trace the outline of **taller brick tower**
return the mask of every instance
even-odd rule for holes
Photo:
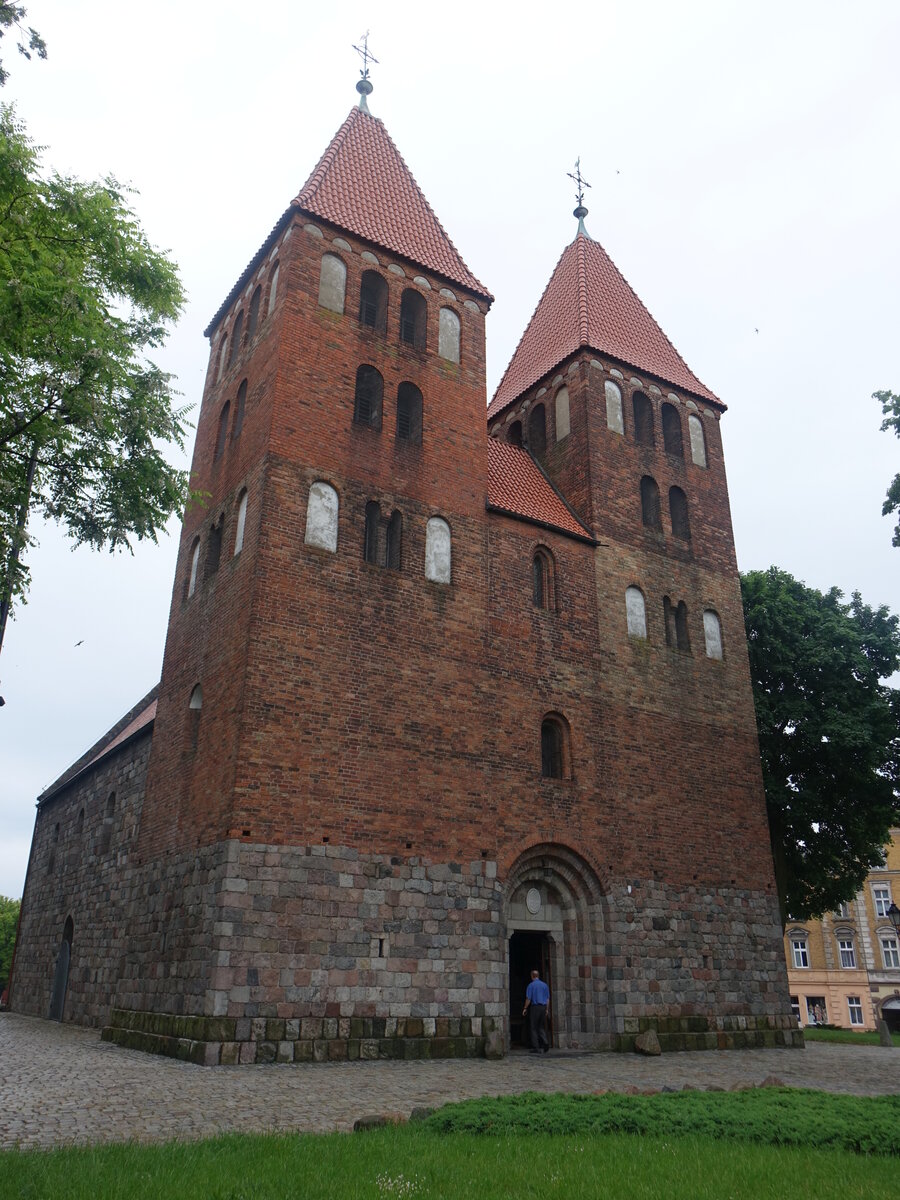
[[[83,824],[112,784],[128,799],[131,839],[117,847],[116,870],[100,855],[63,880],[46,870],[25,903],[61,928],[78,1020],[108,1019],[104,1037],[209,1062],[469,1054],[519,1044],[524,986],[535,964],[551,983],[554,1044],[574,1048],[628,1047],[650,1025],[668,1047],[790,1043],[792,1034],[718,423],[725,407],[690,371],[582,222],[561,258],[485,417],[484,319],[493,298],[462,261],[366,99],[362,97],[209,324],[210,356],[191,479],[208,498],[185,516],[157,708],[150,696],[50,790],[40,809],[31,862],[52,858],[69,807]],[[15,1005],[39,1012],[53,967],[47,944],[28,931]],[[60,975],[53,1002],[62,1013],[67,985]],[[93,943],[78,933],[90,915]]]

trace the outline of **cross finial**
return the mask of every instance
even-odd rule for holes
[[[369,78],[369,62],[378,64],[378,61],[368,49],[368,43],[369,31],[367,30],[361,39],[361,46],[354,45],[353,49],[360,55],[363,65],[360,71],[361,78],[356,85],[356,89],[360,94],[359,108],[368,113],[366,96],[372,92],[373,86]]]
[[[588,181],[583,178],[580,168],[580,155],[576,160],[574,173],[568,173],[568,177],[576,183],[577,190],[576,194],[577,206],[572,214],[578,219],[578,233],[588,237],[584,222],[584,218],[588,215],[588,211],[584,204],[584,189],[591,186]]]
[[[584,195],[584,189],[592,186],[582,177],[580,169],[580,156],[576,159],[575,168],[575,173],[568,173],[569,178],[576,182],[577,190],[576,194],[578,207],[583,207]]]

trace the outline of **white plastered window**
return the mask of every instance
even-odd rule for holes
[[[449,308],[441,307],[439,317],[439,327],[438,350],[439,356],[449,361],[457,363],[460,361],[460,319],[456,312]]]
[[[707,458],[704,432],[700,418],[691,413],[688,418],[688,425],[692,462],[702,468],[707,468]]]
[[[310,487],[306,521],[305,543],[333,553],[337,551],[338,537],[339,499],[336,490],[329,484],[323,481],[316,481]]]
[[[433,517],[428,520],[426,527],[425,560],[425,575],[428,580],[448,585],[451,581],[452,565],[452,547],[450,527],[446,521],[439,517]]]
[[[344,313],[347,270],[346,266],[341,258],[331,253],[326,253],[323,257],[321,263],[318,302],[321,307],[339,314]]]
[[[566,387],[562,387],[557,393],[555,399],[555,413],[556,441],[560,442],[570,434],[570,407],[569,394]]]
[[[629,636],[643,639],[647,638],[646,610],[645,599],[641,590],[635,586],[629,586],[626,590],[626,607],[627,629]]]
[[[607,422],[608,428],[620,434],[624,434],[623,412],[622,405],[622,394],[620,388],[610,380],[606,380],[605,387]]]
[[[243,546],[246,518],[248,499],[248,494],[245,489],[242,493],[238,506],[234,548],[234,556],[237,556],[241,551]]]

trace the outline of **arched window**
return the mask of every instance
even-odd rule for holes
[[[380,431],[382,419],[383,377],[375,368],[369,365],[361,365],[357,370],[355,391],[354,420],[357,423]]]
[[[245,489],[241,492],[238,504],[234,548],[233,552],[234,556],[238,555],[241,551],[243,546],[248,499],[248,491]]]
[[[369,501],[366,506],[365,513],[364,561],[374,565],[379,565],[379,546],[381,522],[380,507],[376,501]]]
[[[624,433],[622,402],[622,394],[620,388],[610,380],[606,380],[605,385],[606,411],[608,428],[620,434]]]
[[[243,327],[243,309],[238,314],[235,320],[232,331],[231,340],[231,350],[228,362],[229,367],[235,362],[241,347],[241,342]]]
[[[221,514],[217,521],[210,528],[207,544],[206,573],[207,578],[218,571],[221,555],[222,538],[224,526],[224,514]]]
[[[338,539],[339,500],[337,491],[329,484],[323,481],[315,481],[310,488],[308,501],[305,543],[333,553],[337,551]]]
[[[199,557],[200,551],[200,540],[198,536],[194,541],[191,554],[189,577],[187,591],[187,598],[194,596],[198,580]]]
[[[521,447],[523,439],[522,422],[516,419],[509,427],[507,434],[507,442],[512,445]]]
[[[190,696],[189,705],[190,710],[198,711],[202,709],[203,699],[202,687],[198,682],[193,689]]]
[[[451,532],[448,523],[440,517],[432,517],[427,521],[426,530],[425,557],[425,575],[428,580],[444,584],[451,584]]]
[[[546,452],[546,420],[544,404],[537,404],[532,409],[528,418],[528,446],[533,455],[537,457],[543,457]]]
[[[534,606],[541,609],[550,610],[554,608],[555,594],[554,564],[552,554],[545,548],[539,547],[533,555],[531,576],[532,580],[532,600]]]
[[[244,420],[247,390],[248,384],[245,378],[241,383],[239,387],[236,399],[235,415],[232,427],[232,441],[237,440],[241,434]]]
[[[561,779],[568,775],[568,749],[566,743],[566,730],[561,718],[549,714],[541,723],[541,773],[544,778]]]
[[[362,273],[360,292],[359,321],[361,325],[382,334],[386,332],[388,289],[385,280],[378,272],[367,270]]]
[[[85,811],[84,807],[81,807],[78,814],[76,826],[76,835],[80,840],[83,835],[85,819]]]
[[[201,685],[197,683],[192,690],[189,701],[188,724],[188,734],[190,741],[190,748],[192,752],[196,750],[198,738],[201,713],[203,702],[203,694]]]
[[[707,468],[707,457],[704,431],[699,417],[691,413],[688,418],[688,426],[692,460],[694,464],[703,468]]]
[[[569,394],[566,387],[561,387],[557,393],[555,399],[556,441],[560,442],[570,434],[570,409]]]
[[[460,362],[460,319],[456,312],[444,306],[440,311],[439,318],[439,337],[438,350],[439,356],[449,361],[456,363]]]
[[[347,269],[345,264],[341,258],[334,254],[326,253],[321,260],[318,300],[319,306],[339,314],[344,314]]]
[[[402,565],[402,514],[396,510],[392,514],[386,529],[384,565],[391,569],[400,570]]]
[[[629,586],[626,590],[626,615],[628,636],[643,639],[647,639],[646,607],[643,592],[637,586]]]
[[[403,342],[420,350],[424,350],[426,345],[426,329],[427,307],[424,297],[414,289],[408,288],[402,292],[400,311],[400,338]]]
[[[267,309],[267,316],[271,315],[274,309],[277,298],[277,291],[280,267],[280,263],[276,262],[272,270],[270,282]]]
[[[673,535],[682,540],[691,541],[691,534],[688,515],[688,508],[686,496],[681,488],[673,486],[669,492],[670,515]]]
[[[654,422],[652,404],[646,395],[639,391],[635,391],[632,397],[632,403],[635,441],[641,444],[652,447],[655,445]]]
[[[664,621],[667,645],[684,653],[690,653],[690,645],[686,604],[683,600],[674,605],[668,596],[664,596]]]
[[[398,388],[397,401],[397,418],[396,439],[417,445],[422,443],[423,398],[421,392],[414,384],[407,382],[401,382]]]
[[[228,427],[228,422],[230,410],[230,401],[226,401],[220,413],[219,423],[217,437],[214,454],[214,461],[219,460],[223,455],[227,441]]]
[[[217,382],[221,378],[225,368],[228,346],[228,340],[227,335],[223,335],[220,349],[217,376]]]
[[[678,411],[672,403],[664,402],[661,409],[664,446],[666,452],[681,459],[684,458],[681,419]]]
[[[723,646],[720,620],[716,612],[712,610],[705,610],[703,614],[703,621],[706,656],[715,659],[723,659]]]
[[[659,488],[654,479],[649,476],[643,476],[640,483],[642,522],[645,527],[660,531],[662,527]]]
[[[257,286],[252,295],[249,311],[247,337],[248,342],[254,337],[257,330],[258,325],[262,291],[261,286]]]

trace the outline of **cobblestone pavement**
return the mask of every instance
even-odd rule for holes
[[[0,1147],[50,1147],[68,1144],[202,1138],[224,1132],[349,1130],[357,1117],[382,1113],[408,1114],[415,1106],[436,1106],[452,1100],[533,1090],[590,1093],[604,1088],[756,1085],[771,1074],[789,1084],[857,1094],[879,1094],[900,1092],[900,1051],[880,1047],[812,1043],[804,1050],[775,1049],[719,1052],[683,1052],[652,1059],[620,1054],[515,1056],[500,1061],[460,1060],[220,1067],[208,1068],[152,1056],[100,1042],[98,1031],[5,1013],[0,1016]]]

